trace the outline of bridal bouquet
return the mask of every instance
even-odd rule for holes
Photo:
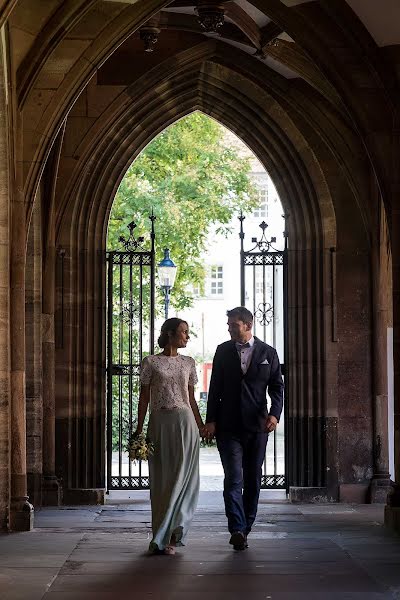
[[[129,459],[133,461],[140,460],[147,461],[149,457],[154,453],[154,447],[153,443],[148,439],[144,433],[133,433],[129,441],[127,449],[129,454]]]

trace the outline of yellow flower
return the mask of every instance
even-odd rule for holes
[[[154,446],[151,441],[147,439],[145,435],[142,433],[137,435],[132,435],[131,439],[129,440],[127,448],[129,455],[129,459],[133,461],[140,460],[146,461],[154,452]]]

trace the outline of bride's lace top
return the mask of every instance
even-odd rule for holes
[[[195,386],[197,378],[194,358],[181,355],[173,356],[169,356],[158,354],[148,356],[143,359],[141,367],[140,380],[143,385],[151,385],[150,411],[154,411],[164,409],[171,409],[190,408],[188,386]]]

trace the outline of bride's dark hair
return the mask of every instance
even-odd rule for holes
[[[158,343],[159,347],[164,349],[167,345],[170,338],[170,333],[173,337],[175,335],[180,324],[183,323],[188,324],[187,322],[179,318],[174,317],[166,320],[163,324],[161,328],[161,332],[158,339]]]

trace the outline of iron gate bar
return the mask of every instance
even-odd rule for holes
[[[132,261],[130,256],[129,271],[129,310],[131,311],[130,318],[128,322],[128,326],[129,328],[128,332],[129,358],[129,364],[131,365],[133,361],[132,350],[132,346],[133,340],[132,341],[133,316],[133,312],[134,308],[133,306],[132,271]],[[132,434],[132,389],[133,378],[131,369],[128,375],[128,400],[129,404],[128,408],[129,428],[129,438]],[[132,475],[132,468],[131,461],[128,461],[128,467],[129,477],[133,476]]]
[[[112,472],[112,403],[113,398],[112,391],[112,376],[114,373],[112,350],[113,352],[112,339],[112,321],[113,299],[113,263],[114,253],[110,251],[107,255],[108,273],[108,291],[107,296],[108,300],[107,313],[107,322],[108,326],[107,335],[107,414],[107,485],[109,486],[110,477]]]
[[[118,347],[119,353],[118,360],[121,365],[123,361],[123,331],[122,308],[123,273],[122,268],[123,263],[120,256],[118,256],[119,260],[119,317],[118,325],[119,335],[119,345]],[[118,450],[119,472],[122,472],[122,454],[121,450],[122,438],[122,402],[123,382],[122,378],[118,378],[118,385],[119,389],[118,402],[119,412],[120,418],[118,422],[118,434],[119,438],[118,443]]]
[[[240,297],[242,306],[246,306],[246,267],[252,267],[253,281],[252,280],[253,296],[254,334],[257,330],[257,312],[261,314],[261,323],[264,340],[266,340],[267,326],[272,322],[272,345],[276,348],[277,338],[277,319],[276,315],[278,302],[277,286],[277,268],[281,267],[283,271],[282,279],[283,323],[283,339],[284,353],[282,367],[282,373],[286,373],[287,355],[287,249],[286,214],[285,217],[285,229],[284,233],[285,245],[284,250],[278,250],[273,245],[277,238],[266,239],[267,224],[263,221],[260,225],[263,234],[260,239],[252,238],[253,247],[246,252],[244,248],[245,235],[243,225],[245,218],[241,213],[239,217],[240,225],[240,267],[241,289]],[[262,488],[277,489],[287,489],[288,458],[287,445],[287,419],[284,419],[284,464],[285,474],[277,474],[277,431],[273,431],[273,474],[267,474],[267,455],[263,463]],[[267,302],[266,291],[266,267],[272,267],[272,283],[271,296],[272,306]],[[256,302],[257,288],[256,278],[257,270],[260,266],[262,275],[262,302],[258,307]],[[285,404],[288,397],[287,376],[285,376]],[[268,321],[267,313],[271,313],[271,320]]]
[[[266,304],[266,291],[265,270],[265,265],[263,262],[262,269],[262,273],[263,293],[263,306],[265,312]],[[264,341],[266,339],[267,325],[267,320],[264,315],[263,321],[262,319],[263,331],[263,337]]]
[[[277,306],[276,297],[276,291],[275,268],[276,270],[275,264],[272,269],[273,278],[272,287],[272,301],[274,309],[273,316],[273,347],[276,347],[276,312],[275,307]]]

